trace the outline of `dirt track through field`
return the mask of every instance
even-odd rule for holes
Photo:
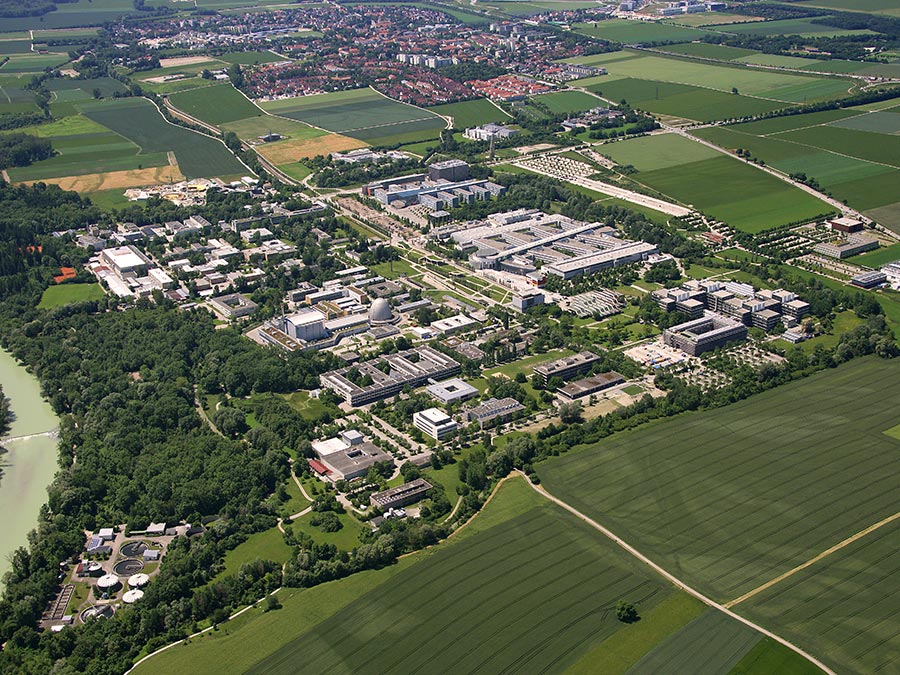
[[[849,537],[807,561],[741,596],[725,604],[724,607],[730,608],[747,600],[827,557],[899,518],[900,518],[900,511]]]

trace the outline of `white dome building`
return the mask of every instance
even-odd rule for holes
[[[148,575],[144,573],[138,573],[131,576],[128,580],[128,584],[129,588],[134,589],[139,589],[144,587],[148,584],[150,579]]]
[[[119,578],[114,574],[106,574],[98,579],[97,584],[98,588],[102,590],[107,591],[116,587],[119,585]]]
[[[375,325],[380,325],[393,322],[395,319],[392,309],[386,299],[382,298],[377,298],[371,305],[369,309],[368,316],[370,324]]]
[[[136,602],[142,598],[145,592],[136,589],[132,589],[124,593],[122,597],[123,602],[127,604],[132,604]]]

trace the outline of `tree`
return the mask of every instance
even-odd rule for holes
[[[232,438],[236,438],[240,436],[249,429],[245,415],[242,411],[229,407],[223,407],[214,414],[214,422],[217,428],[225,435]]]
[[[283,606],[275,595],[268,595],[266,602],[266,612],[279,609]]]
[[[630,624],[639,621],[640,617],[634,604],[620,599],[616,606],[616,615],[619,621]]]
[[[559,409],[560,420],[565,424],[575,424],[582,421],[582,405],[580,401],[575,401],[573,402],[560,404]]]

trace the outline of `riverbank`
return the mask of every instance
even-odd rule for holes
[[[0,479],[0,513],[4,513],[4,523],[0,531],[0,577],[10,568],[10,555],[17,548],[27,544],[27,533],[35,527],[41,506],[47,501],[46,489],[52,480],[57,468],[57,440],[55,435],[47,435],[58,428],[58,420],[49,404],[42,398],[38,381],[6,351],[0,350],[0,380],[5,394],[10,400],[10,407],[13,417],[9,432],[2,438],[2,445],[8,452],[0,456],[3,473]]]

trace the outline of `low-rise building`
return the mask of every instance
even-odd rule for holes
[[[578,375],[587,373],[596,362],[600,361],[601,357],[588,350],[547,363],[536,366],[532,371],[544,388],[552,378],[557,377],[567,381]]]
[[[209,304],[224,317],[230,319],[235,319],[245,317],[254,313],[257,309],[258,305],[245,296],[239,293],[235,293],[209,299]]]
[[[463,313],[444,319],[440,319],[435,321],[430,324],[430,328],[443,335],[449,335],[463,331],[478,325],[477,321],[468,316]]]
[[[665,330],[663,334],[664,343],[669,346],[674,347],[694,356],[717,349],[729,342],[747,339],[747,327],[743,324],[707,311],[706,316],[673,327]]]
[[[622,375],[613,371],[592,376],[569,383],[558,390],[558,394],[563,400],[573,401],[586,396],[605,390],[623,383],[625,379]]]
[[[515,399],[507,397],[502,399],[491,398],[480,405],[472,408],[466,411],[468,421],[477,421],[482,428],[490,425],[507,421],[513,417],[516,413],[523,411],[525,407]]]
[[[370,496],[370,505],[385,511],[396,508],[400,508],[419,501],[425,497],[427,492],[433,487],[425,478],[418,478],[414,480],[382,492],[375,493]]]
[[[430,385],[426,387],[426,392],[437,400],[445,404],[450,404],[465,401],[478,396],[479,390],[459,378],[453,378],[448,380]]]
[[[414,426],[430,437],[436,440],[441,440],[455,433],[458,426],[456,422],[448,415],[441,410],[436,408],[430,408],[414,413],[413,418],[413,422]]]
[[[829,257],[840,259],[848,258],[861,253],[876,249],[880,246],[878,240],[873,238],[859,235],[852,235],[845,240],[841,240],[834,242],[823,242],[816,245],[813,249],[815,253]]]
[[[495,139],[505,139],[520,135],[520,130],[511,128],[506,126],[492,123],[488,123],[477,127],[469,128],[464,131],[464,137],[476,141],[487,141]]]

